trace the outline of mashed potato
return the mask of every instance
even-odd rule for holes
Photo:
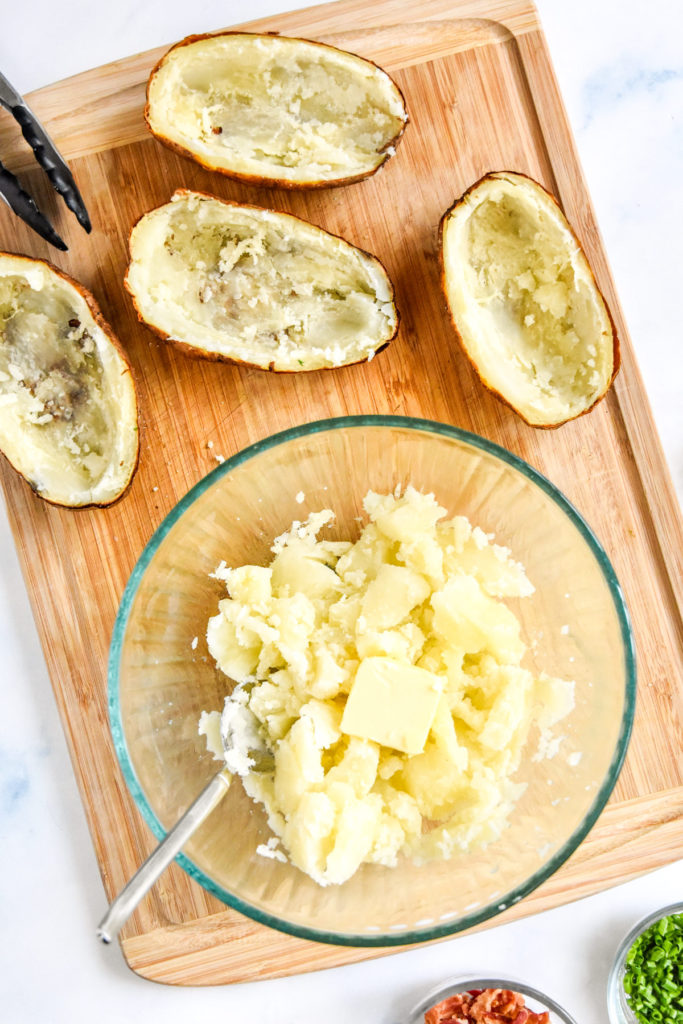
[[[370,520],[355,543],[318,540],[319,531],[334,518],[332,510],[315,513],[275,541],[271,565],[218,569],[230,592],[206,630],[209,649],[223,673],[248,689],[248,702],[274,752],[274,771],[242,777],[247,793],[266,808],[270,827],[279,838],[290,861],[321,885],[344,883],[364,862],[394,866],[400,854],[419,860],[450,857],[498,837],[524,787],[512,780],[533,725],[547,749],[549,728],[573,708],[573,683],[530,672],[520,665],[527,649],[518,620],[502,599],[525,597],[534,591],[521,566],[462,515],[449,520],[434,498],[408,487],[402,495],[367,494],[364,505]],[[220,711],[202,715],[201,732],[216,735]]]

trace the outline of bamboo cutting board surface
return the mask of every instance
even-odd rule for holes
[[[0,153],[21,176],[69,243],[69,253],[57,256],[6,211],[0,211],[0,248],[50,259],[91,288],[131,357],[140,394],[142,442],[140,468],[126,497],[110,509],[72,512],[46,505],[3,462],[0,471],[11,523],[108,897],[113,897],[154,845],[119,772],[109,732],[106,687],[108,646],[120,596],[137,558],[158,523],[188,488],[215,466],[215,453],[226,456],[280,429],[317,418],[358,413],[393,413],[441,420],[484,435],[526,459],[560,487],[588,520],[611,557],[631,611],[639,659],[638,709],[628,757],[610,803],[583,845],[549,881],[495,921],[523,916],[605,888],[678,858],[683,848],[682,522],[618,303],[535,9],[524,0],[341,1],[246,26],[321,39],[374,59],[393,75],[406,95],[411,121],[397,154],[375,177],[345,188],[309,193],[260,190],[212,174],[165,149],[146,133],[142,118],[146,78],[164,48],[96,69],[37,92],[29,100],[71,165],[95,223],[88,238],[60,208],[8,118],[0,119]],[[279,375],[189,359],[165,346],[138,323],[123,287],[129,229],[142,212],[165,201],[179,185],[296,213],[380,256],[395,283],[403,324],[393,345],[369,364],[304,375]],[[555,431],[534,431],[483,390],[456,345],[439,287],[436,230],[441,213],[482,173],[502,168],[529,173],[556,194],[585,247],[614,316],[622,343],[623,366],[612,391],[594,412]],[[123,952],[132,969],[150,979],[178,984],[211,984],[271,977],[346,963],[391,952],[314,944],[270,930],[226,908],[173,865],[144,901],[121,935]]]

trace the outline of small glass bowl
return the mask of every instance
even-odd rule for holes
[[[683,902],[678,902],[657,910],[635,924],[622,941],[618,949],[609,975],[607,989],[607,1000],[609,1017],[611,1024],[642,1024],[630,1006],[623,985],[627,955],[634,942],[652,925],[658,921],[673,914],[683,914]]]
[[[484,977],[467,977],[454,980],[432,991],[415,1006],[404,1024],[424,1024],[424,1016],[427,1010],[449,997],[458,993],[471,991],[473,989],[504,989],[523,994],[529,1009],[537,1013],[549,1011],[551,1024],[577,1024],[575,1018],[548,995],[516,979]]]

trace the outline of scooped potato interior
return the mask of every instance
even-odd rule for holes
[[[443,236],[446,290],[453,317],[465,347],[485,383],[504,397],[528,422],[547,425],[562,422],[591,407],[602,396],[612,377],[614,364],[611,322],[584,255],[556,204],[534,183],[522,176],[493,176],[455,207],[444,225]]]
[[[196,348],[199,353],[278,370],[305,370],[341,365],[369,358],[375,350],[393,336],[397,321],[390,283],[379,261],[341,239],[294,217],[255,207],[244,207],[182,191],[168,204],[144,216],[131,235],[131,263],[126,281],[142,318],[168,336]]]
[[[137,412],[129,368],[95,320],[81,292],[43,264],[6,257],[0,258],[0,449],[40,494],[60,504],[74,505],[110,502],[128,482],[137,458]]]
[[[148,120],[153,132],[191,151],[210,166],[248,176],[300,183],[335,180],[371,173],[388,157],[387,147],[401,134],[406,120],[405,106],[399,91],[385,72],[355,55],[303,40],[244,34],[225,34],[175,46],[152,76],[148,92]]]

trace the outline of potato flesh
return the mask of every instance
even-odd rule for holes
[[[214,199],[182,198],[145,216],[133,231],[128,283],[143,319],[173,338],[208,353],[262,367],[284,370],[318,369],[366,359],[395,332],[396,316],[390,284],[379,263],[351,245],[296,218],[256,208],[231,206]]]
[[[564,421],[591,407],[607,388],[613,372],[612,327],[584,257],[555,204],[527,179],[517,187],[513,175],[493,182],[454,211],[444,231],[444,257],[447,293],[453,316],[465,346],[484,382],[500,394],[531,423],[550,424]]]
[[[182,45],[172,51],[150,82],[148,117],[153,130],[180,145],[194,151],[214,167],[241,174],[296,183],[328,181],[371,172],[387,158],[386,148],[400,133],[407,118],[402,98],[389,77],[377,67],[355,56],[301,40],[243,35],[229,35]]]
[[[321,885],[344,883],[364,862],[394,866],[400,853],[417,859],[449,857],[495,838],[501,832],[523,789],[513,778],[535,722],[547,752],[550,727],[573,707],[573,684],[530,672],[519,665],[526,651],[518,621],[497,595],[528,596],[533,590],[520,565],[463,517],[443,521],[446,513],[433,498],[409,487],[402,496],[368,494],[365,504],[370,520],[355,543],[317,540],[320,529],[333,518],[329,510],[311,516],[277,541],[271,566],[248,566],[218,571],[230,590],[207,627],[207,644],[219,667],[238,682],[252,681],[249,703],[276,754],[273,775],[251,774],[242,779],[247,793],[266,807],[270,825],[293,863]],[[414,706],[377,697],[374,672],[405,689],[416,675]],[[410,744],[396,749],[370,738],[377,726],[411,734]],[[407,753],[414,740],[413,715],[424,718],[428,734],[422,750]],[[352,729],[346,730],[348,703],[357,679],[367,674],[356,702]],[[328,579],[310,570],[315,566],[331,574]]]
[[[129,466],[137,449],[137,421],[133,395],[119,388],[119,377],[128,370],[92,316],[83,297],[71,286],[44,268],[12,273],[4,263],[0,265],[0,448],[39,494],[59,503],[75,505],[114,499],[124,462]],[[132,439],[122,446],[118,438],[125,429],[127,415]]]

